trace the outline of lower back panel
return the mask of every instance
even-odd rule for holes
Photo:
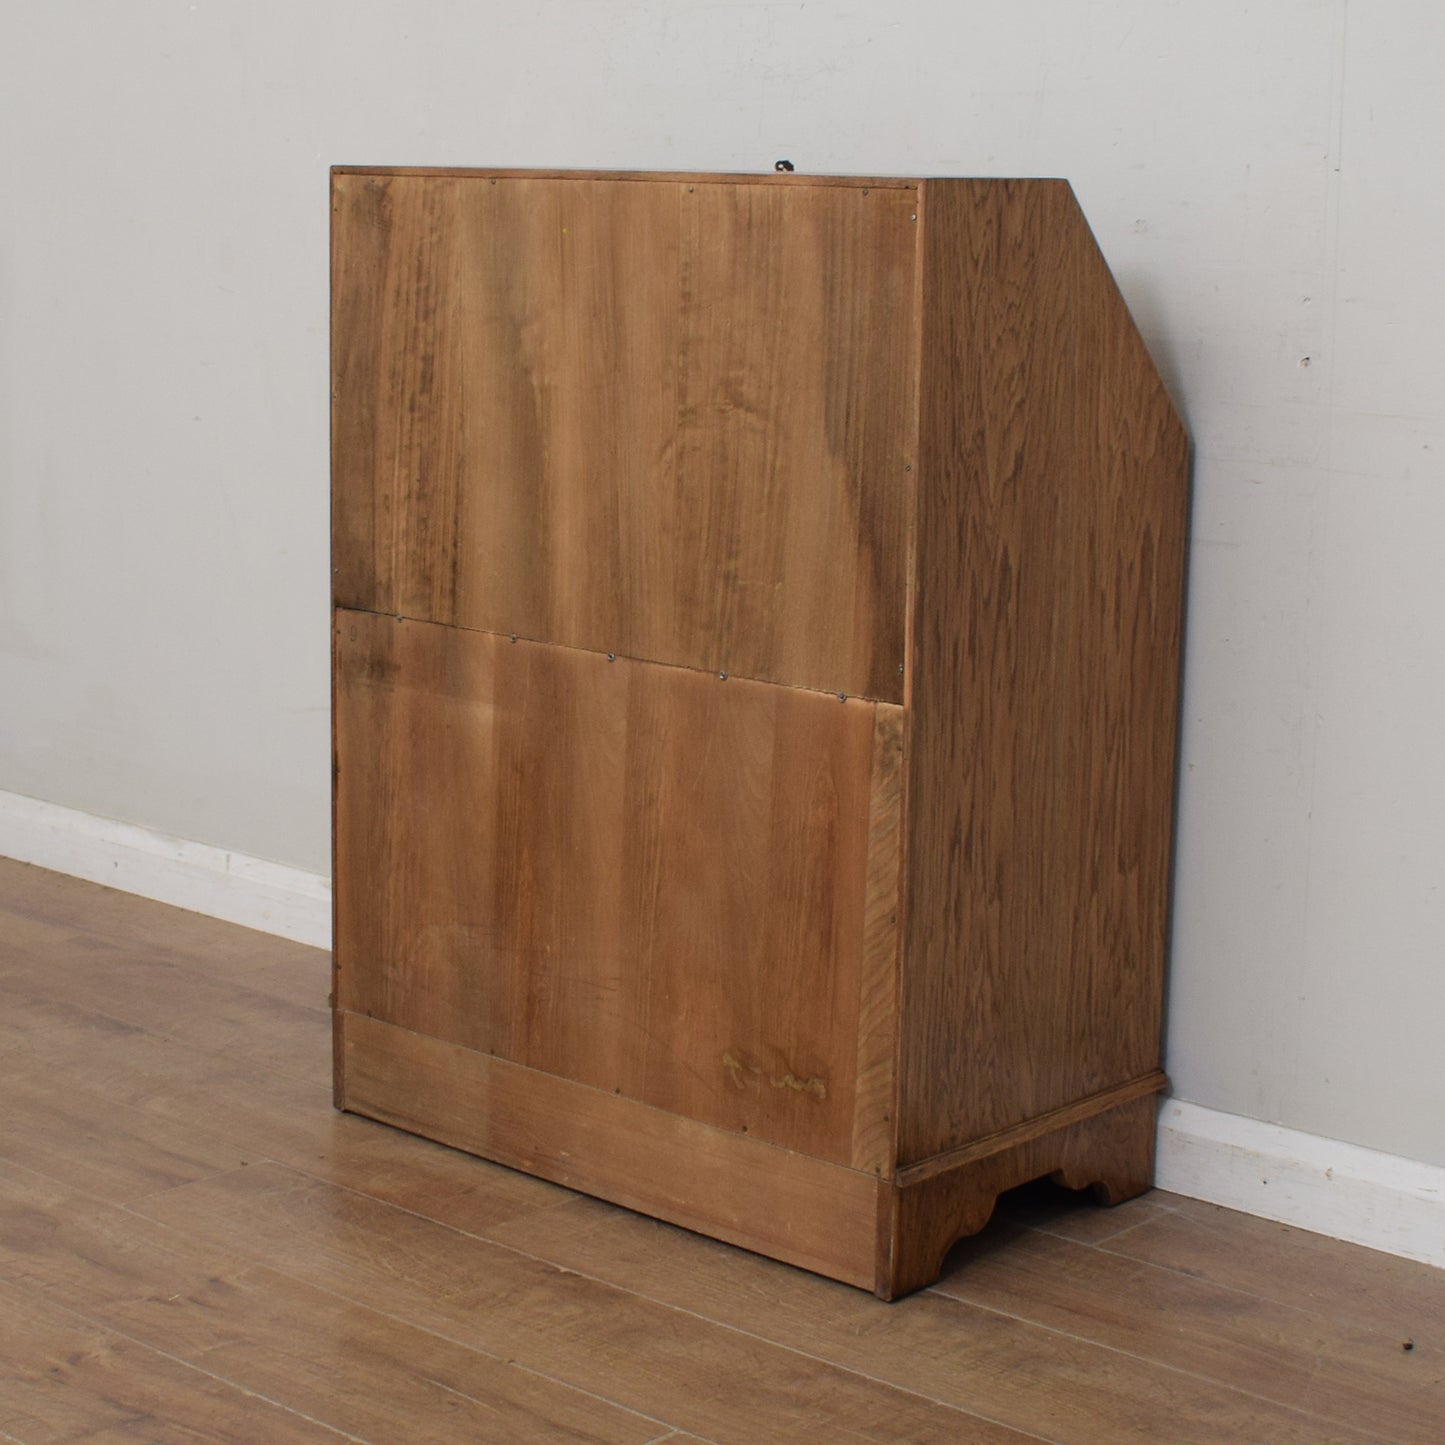
[[[336,614],[337,1007],[840,1163],[852,1158],[875,704],[430,624],[344,610]]]

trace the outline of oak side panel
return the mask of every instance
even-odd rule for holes
[[[927,182],[917,538],[906,805],[908,906],[903,977],[900,1162],[918,1161],[1157,1069],[1168,892],[1187,490],[1185,435],[1065,182]]]
[[[888,1187],[867,1175],[470,1050],[355,1014],[344,1014],[341,1029],[350,1109],[677,1224],[861,1287],[873,1288],[879,1191]]]
[[[337,1006],[844,1164],[852,1155],[875,705],[428,624],[342,610],[337,615]]]
[[[904,655],[905,500],[916,351],[911,302],[916,254],[916,190],[887,187],[439,175],[337,173],[333,178],[333,399],[334,585],[337,604],[822,690],[900,701]]]

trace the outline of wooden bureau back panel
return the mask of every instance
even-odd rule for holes
[[[916,190],[891,186],[664,181],[342,173],[333,178],[334,581],[337,604],[890,702],[902,700],[907,552],[905,507],[916,395]]]
[[[490,634],[340,610],[336,630],[336,874],[338,1007],[847,1165],[853,1161],[861,989],[891,991],[897,930],[887,911],[897,876],[896,752],[883,747],[885,782],[873,784],[876,705],[503,638]],[[884,1103],[872,1078],[867,1091],[869,1149]]]
[[[1169,871],[1187,489],[1185,436],[1066,183],[926,182],[924,190],[924,322],[916,585],[908,739],[906,903],[901,1034],[901,1162],[926,1159],[1157,1068]]]

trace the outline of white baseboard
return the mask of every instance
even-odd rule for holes
[[[1157,1145],[1156,1184],[1162,1189],[1445,1268],[1445,1168],[1170,1099],[1162,1105]]]
[[[331,885],[327,878],[298,869],[185,840],[0,790],[0,855],[54,870],[317,947],[331,947]]]

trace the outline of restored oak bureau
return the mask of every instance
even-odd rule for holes
[[[932,1280],[951,1241],[984,1225],[998,1192],[1045,1174],[1118,1201],[1150,1183],[1159,1070],[1187,504],[1187,438],[1066,182],[345,169],[332,172],[336,1098],[338,1105],[891,1297]]]

